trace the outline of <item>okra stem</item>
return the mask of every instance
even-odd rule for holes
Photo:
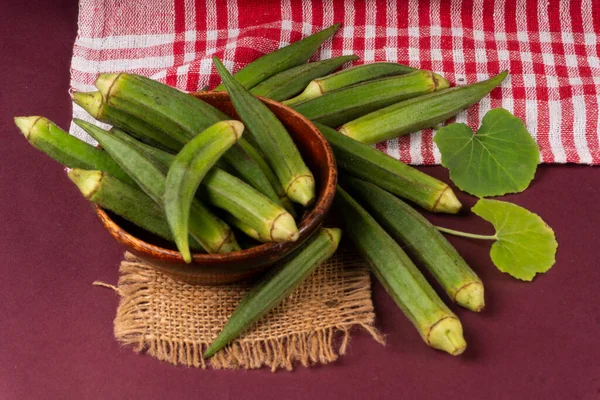
[[[275,269],[273,273],[267,276],[253,289],[246,296],[238,305],[218,336],[210,345],[204,353],[204,358],[209,358],[236,338],[243,332],[280,303],[321,264],[333,255],[337,248],[342,234],[341,229],[331,228],[322,228],[316,233],[304,244],[287,258],[285,263]]]
[[[490,240],[494,241],[498,240],[498,239],[497,235],[483,235],[464,232],[451,229],[438,226],[436,226],[437,230],[441,231],[442,232],[458,236],[475,239],[486,240]]]

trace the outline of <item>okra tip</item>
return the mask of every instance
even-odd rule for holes
[[[444,351],[452,355],[459,355],[463,353],[467,346],[463,336],[462,326],[457,317],[445,317],[432,326],[428,334],[426,342],[427,341],[428,345],[436,349]]]
[[[441,75],[436,73],[432,73],[433,80],[435,84],[435,90],[441,90],[450,87],[450,82],[445,78]]]
[[[483,310],[485,306],[484,291],[484,285],[480,282],[471,282],[460,288],[456,293],[454,297],[455,302],[461,306],[475,312],[479,312]]]
[[[23,117],[14,117],[14,121],[16,125],[20,130],[23,134],[28,141],[32,132],[33,128],[39,120],[43,119],[43,117],[37,116],[25,116]]]
[[[296,177],[288,186],[286,190],[287,196],[293,201],[299,203],[304,206],[310,205],[315,199],[315,182],[313,176],[308,174],[304,174]]]
[[[228,253],[236,251],[241,250],[241,248],[237,242],[237,241],[233,232],[233,231],[229,230],[228,234],[218,248],[216,252],[220,254],[223,253]]]
[[[93,92],[73,92],[72,97],[73,102],[81,107],[89,114],[95,118],[99,116],[101,108],[103,102],[103,98],[100,92],[97,91]]]
[[[235,135],[237,140],[241,137],[243,132],[244,132],[245,127],[243,123],[239,121],[235,120],[228,120],[222,122],[230,125]]]
[[[102,180],[104,174],[102,171],[92,170],[85,170],[76,168],[72,168],[67,174],[70,180],[75,184],[86,199],[90,199],[97,190]]]
[[[337,248],[338,245],[341,239],[342,234],[342,230],[338,228],[322,228],[323,231],[327,233],[335,247]]]
[[[462,207],[462,205],[450,187],[446,186],[440,194],[431,211],[436,212],[442,212],[451,214],[455,214],[459,212]]]
[[[287,212],[283,212],[276,217],[273,221],[270,231],[271,240],[275,242],[281,242],[290,241],[294,242],[299,238],[299,234],[294,218]]]

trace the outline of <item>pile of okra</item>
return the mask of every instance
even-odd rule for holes
[[[311,120],[329,142],[335,154],[340,180],[333,208],[338,215],[341,227],[361,256],[428,345],[457,356],[466,348],[460,321],[435,292],[412,260],[429,270],[453,302],[476,312],[484,309],[483,283],[444,237],[412,205],[433,212],[456,213],[462,206],[448,185],[377,150],[369,145],[438,125],[479,101],[506,78],[506,71],[487,80],[470,85],[453,87],[439,74],[395,63],[377,62],[334,71],[359,57],[348,55],[315,62],[306,62],[340,28],[338,24],[259,58],[231,75],[216,57],[213,61],[223,83],[212,90],[228,92],[240,120],[234,120],[209,104],[166,85],[141,76],[123,72],[100,74],[95,83],[98,91],[73,93],[73,101],[97,120],[112,126],[109,132],[81,119],[74,121],[102,146],[94,147],[68,134],[43,116],[17,117],[14,121],[32,145],[68,168],[68,176],[77,186],[84,197],[156,235],[173,242],[186,262],[192,261],[192,252],[224,253],[242,250],[237,239],[245,247],[264,242],[297,241],[297,223],[302,207],[310,207],[315,200],[315,180],[284,126],[256,95],[284,103]],[[279,303],[317,267],[336,251],[343,231],[339,228],[322,228],[261,281],[240,304],[214,342],[206,349],[205,357],[211,357]]]

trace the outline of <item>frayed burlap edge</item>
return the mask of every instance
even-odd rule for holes
[[[127,252],[120,268],[120,279],[116,290],[121,298],[114,324],[114,335],[122,345],[132,345],[135,352],[144,352],[160,360],[190,367],[225,369],[254,369],[267,366],[273,371],[280,369],[292,370],[296,362],[305,367],[320,363],[324,364],[333,362],[346,352],[349,343],[351,328],[361,327],[371,335],[377,342],[384,344],[384,339],[374,326],[374,313],[370,295],[371,286],[369,274],[364,271],[351,268],[343,268],[341,273],[346,284],[344,288],[344,306],[349,307],[359,315],[367,315],[367,318],[360,318],[326,327],[296,332],[292,334],[256,339],[240,338],[208,360],[203,359],[202,355],[209,342],[190,338],[166,339],[154,335],[150,328],[145,314],[149,312],[149,306],[153,300],[151,296],[151,287],[154,283],[157,272]],[[369,295],[365,300],[365,289]]]

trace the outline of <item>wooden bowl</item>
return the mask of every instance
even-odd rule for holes
[[[157,269],[188,283],[214,285],[231,283],[249,278],[263,271],[301,245],[321,224],[333,201],[337,180],[337,170],[334,155],[327,141],[310,121],[295,111],[277,102],[264,98],[260,98],[279,119],[284,125],[297,146],[305,162],[315,176],[317,197],[313,205],[306,209],[298,225],[299,238],[296,242],[266,243],[244,250],[223,254],[194,254],[191,264],[186,264],[174,246],[168,242],[95,205],[94,206],[97,215],[104,226],[117,242],[123,245],[127,250]],[[232,105],[226,92],[199,92],[192,95],[212,105],[235,119],[239,118]]]

